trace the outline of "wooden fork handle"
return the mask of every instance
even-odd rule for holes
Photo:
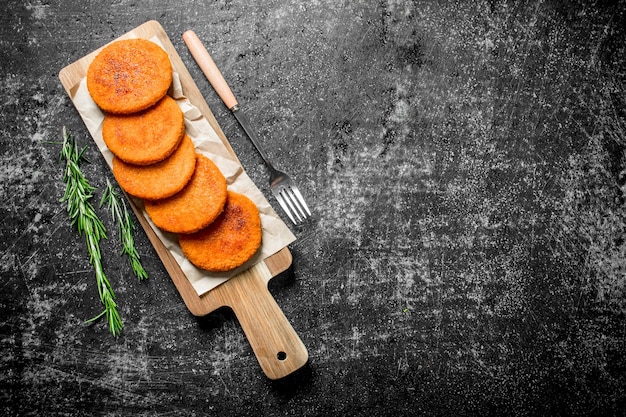
[[[239,104],[237,100],[216,64],[196,34],[191,30],[187,30],[182,36],[184,41],[195,60],[217,93],[228,109],[232,109]]]

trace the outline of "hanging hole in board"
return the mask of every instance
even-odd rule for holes
[[[281,351],[277,353],[277,358],[279,361],[283,361],[287,358],[287,354],[283,351]]]

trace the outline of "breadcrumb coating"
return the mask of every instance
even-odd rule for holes
[[[93,100],[104,111],[109,113],[126,114],[137,112],[152,106],[166,94],[172,82],[172,67],[167,53],[155,43],[145,39],[128,39],[113,42],[102,49],[88,67],[87,76],[87,88]]]
[[[143,111],[126,115],[105,114],[102,127],[102,135],[105,143],[115,156],[127,163],[138,165],[149,165],[163,160],[172,154],[177,148],[185,133],[184,118],[182,111],[174,99],[166,95],[154,105]]]
[[[145,202],[145,209],[156,226],[163,230],[174,233],[193,233],[202,229],[215,220],[222,212],[227,198],[226,179],[212,160],[201,154],[196,154],[197,159],[195,171],[190,181],[182,190],[169,198]]]
[[[223,213],[212,223],[207,227],[196,233],[179,236],[179,243],[184,254],[193,264],[202,269],[215,272],[226,271],[239,267],[252,258],[259,248],[262,240],[262,232],[259,211],[254,202],[244,195],[228,190],[228,198]]]
[[[155,164],[149,165],[137,165],[129,164],[116,157],[113,158],[113,173],[121,188],[133,196],[148,200],[155,200],[170,197],[181,191],[191,179],[194,173],[196,164],[196,154],[194,145],[191,139],[186,134],[178,148],[167,158]]]

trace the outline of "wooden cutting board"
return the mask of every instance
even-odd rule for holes
[[[292,260],[291,254],[287,247],[201,296],[199,296],[172,255],[165,247],[144,216],[131,199],[127,199],[140,223],[163,263],[187,307],[193,315],[204,316],[221,307],[230,307],[238,319],[264,373],[271,379],[278,379],[290,374],[304,365],[308,360],[307,350],[268,290],[269,280],[290,267]],[[202,113],[234,158],[238,159],[211,111],[162,26],[157,21],[150,21],[117,38],[122,39],[137,37],[149,39],[157,36],[170,58],[174,71],[179,74],[184,94]],[[81,80],[85,77],[90,64],[101,48],[62,69],[58,75],[69,97],[73,100]]]

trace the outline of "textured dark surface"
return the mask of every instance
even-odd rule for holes
[[[187,415],[286,415],[293,416],[364,415],[624,415],[626,404],[626,224],[625,3],[577,2],[423,2],[396,0],[340,2],[254,1],[7,1],[0,6],[1,151],[0,246],[0,415]],[[295,228],[294,268],[270,286],[276,299],[309,350],[310,365],[287,381],[271,382],[263,375],[234,316],[226,310],[198,320],[188,312],[143,232],[135,238],[150,279],[139,284],[120,257],[113,223],[101,212],[111,235],[104,245],[106,271],[116,290],[125,328],[119,339],[110,336],[103,321],[89,327],[82,322],[100,310],[95,283],[84,244],[69,224],[61,199],[63,188],[57,142],[64,124],[77,135],[92,163],[83,169],[100,194],[107,177],[113,179],[57,78],[60,69],[151,18],[162,23],[254,182],[267,192],[267,175],[261,161],[199,71],[179,36],[191,28],[203,39],[239,97],[249,109],[271,156],[298,180],[317,216],[310,224]]]

